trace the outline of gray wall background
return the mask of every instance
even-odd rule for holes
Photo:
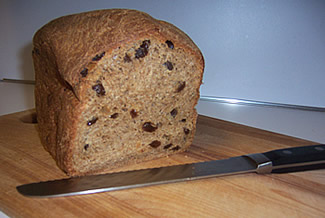
[[[228,97],[282,103],[325,107],[325,93],[324,89],[325,75],[325,1],[307,0],[275,0],[271,1],[255,0],[246,1],[242,0],[220,0],[216,1],[208,0],[166,0],[162,1],[144,0],[95,0],[91,1],[71,0],[57,0],[53,1],[45,0],[0,0],[0,78],[29,79],[34,79],[33,66],[31,56],[33,34],[42,26],[53,19],[68,14],[104,8],[129,8],[141,10],[150,14],[154,17],[173,23],[189,35],[201,49],[205,57],[206,67],[203,86],[201,88],[201,95]]]

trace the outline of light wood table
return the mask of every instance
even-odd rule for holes
[[[144,217],[325,217],[325,170],[320,170],[287,174],[272,174],[266,175],[246,174],[177,183],[88,195],[45,199],[24,197],[16,191],[16,186],[27,183],[57,179],[66,178],[65,174],[57,168],[53,159],[43,148],[40,142],[35,124],[31,123],[32,110],[0,116],[0,210],[9,216],[26,217]],[[274,149],[315,144],[311,142],[258,129],[203,116],[199,116],[196,136],[193,144],[187,152],[127,167],[117,169],[114,171],[156,167],[226,158],[251,153],[263,152]]]

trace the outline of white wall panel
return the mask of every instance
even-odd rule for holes
[[[91,1],[69,0],[57,0],[53,1],[45,0],[0,0],[0,78],[34,79],[31,55],[32,46],[31,41],[36,30],[49,21],[57,17],[73,13],[104,8],[131,8],[144,11],[159,19],[171,22],[189,34],[203,52],[206,62],[206,69],[204,77],[204,84],[201,89],[201,95],[220,96],[292,104],[315,106],[325,107],[325,94],[324,90],[325,72],[325,1],[308,0],[246,1],[239,0],[221,1],[166,0],[162,1],[144,0],[95,0]]]

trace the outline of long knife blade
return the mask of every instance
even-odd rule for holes
[[[284,149],[276,150],[264,153],[251,154],[222,160],[217,160],[181,165],[131,171],[121,172],[108,174],[69,178],[69,179],[56,180],[22,185],[17,187],[18,192],[26,196],[33,197],[55,197],[77,195],[88,194],[118,190],[155,185],[185,181],[207,178],[212,177],[254,172],[258,173],[285,172],[320,169],[325,168],[325,145],[316,145],[312,146],[308,146]]]

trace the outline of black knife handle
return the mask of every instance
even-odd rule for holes
[[[315,145],[289,148],[270,151],[265,153],[263,153],[266,157],[272,161],[272,173],[283,173],[303,171],[308,170],[325,169],[325,144],[318,144],[320,145]]]

